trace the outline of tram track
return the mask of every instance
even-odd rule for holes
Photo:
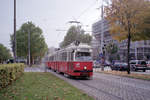
[[[111,86],[108,82],[106,85],[108,85],[110,87],[110,91],[108,91],[108,87],[106,87],[106,89],[101,87],[97,87],[88,83],[91,83],[88,81],[92,81],[92,83],[96,83],[92,80],[96,80],[95,79],[91,80],[79,79],[72,78],[68,78],[68,76],[65,76],[61,74],[56,73],[52,71],[49,72],[52,72],[54,74],[58,77],[68,82],[77,88],[81,89],[83,91],[89,95],[94,97],[95,99],[96,100],[132,100],[131,98],[134,96],[132,95],[138,96],[138,99],[134,99],[137,100],[147,100],[145,99],[141,99],[144,97],[149,98],[150,96],[149,96],[146,94],[140,94],[138,91],[130,89],[130,88],[134,88],[132,87],[128,88],[126,87],[121,88],[123,87],[118,88],[120,87],[116,87],[115,83],[114,82]],[[113,90],[111,88],[119,89],[123,91],[128,91],[128,93],[123,95],[118,95],[111,91]],[[129,96],[131,92],[131,97],[129,97],[131,99],[124,98],[126,97],[124,96],[128,94]],[[100,78],[95,78],[100,82],[103,84],[105,84]]]
[[[75,78],[71,78],[64,74],[65,75],[59,74],[51,70],[50,71],[51,73],[64,80],[68,82],[77,88],[81,89],[83,91],[89,95],[95,98],[95,100],[123,100],[125,100],[120,97],[105,91],[95,87],[84,82],[83,81],[83,80]],[[86,89],[93,91],[94,91],[99,95],[94,95],[96,94],[89,92],[91,91],[86,91]],[[108,98],[106,99],[104,99],[103,95],[104,96]],[[85,78],[84,81],[86,81]],[[80,82],[80,87],[79,85]],[[99,99],[102,98],[103,98],[103,99]],[[100,97],[101,96],[103,97]]]

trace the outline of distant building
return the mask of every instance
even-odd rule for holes
[[[110,43],[115,43],[118,47],[119,48],[118,53],[120,56],[121,60],[126,61],[127,49],[127,40],[122,40],[124,41],[119,42],[113,39],[110,33],[109,32],[109,25],[107,20],[103,19],[98,21],[92,25],[92,29],[93,33],[92,34],[94,38],[93,39],[92,44],[93,52],[93,56],[94,58],[98,58],[100,53],[102,53],[102,49],[100,49],[106,46]],[[143,59],[147,60],[150,59],[150,40],[145,40],[147,41],[141,41],[131,42],[130,53],[131,60],[132,59]],[[96,51],[97,50],[99,51]]]

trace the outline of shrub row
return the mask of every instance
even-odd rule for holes
[[[24,64],[4,64],[0,65],[0,91],[3,87],[4,88],[10,84],[14,81],[21,76],[22,76],[22,75],[24,71]]]

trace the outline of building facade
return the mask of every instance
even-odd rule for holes
[[[127,40],[122,40],[124,41],[119,42],[113,39],[109,31],[109,24],[107,20],[103,19],[98,21],[92,25],[92,29],[93,33],[92,32],[93,37],[94,37],[92,42],[93,52],[93,56],[94,58],[98,58],[100,53],[103,53],[104,50],[101,48],[104,48],[111,43],[113,43],[117,45],[118,49],[118,53],[120,56],[120,60],[125,61],[126,61],[127,57],[126,54],[127,56]],[[140,59],[149,60],[150,58],[150,40],[145,40],[147,41],[141,41],[131,42],[130,53],[130,58],[133,59],[142,60]],[[106,52],[106,56],[108,56],[107,54]],[[94,51],[99,50],[96,52]]]

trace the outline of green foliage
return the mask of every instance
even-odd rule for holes
[[[3,64],[1,65],[0,66],[0,91],[3,87],[4,88],[10,84],[15,80],[17,79],[23,74],[24,70],[24,64]]]
[[[85,31],[80,28],[81,27],[71,26],[67,32],[67,34],[64,38],[64,40],[60,43],[60,47],[62,48],[65,47],[76,40],[77,40],[83,43],[88,43],[89,45],[92,39],[92,36],[88,34],[86,34],[83,32]]]
[[[25,57],[26,58],[28,54],[28,34],[30,31],[30,39],[31,51],[30,49],[31,55],[31,60],[35,58],[44,56],[45,52],[48,50],[47,43],[46,45],[45,40],[43,36],[41,28],[40,29],[37,25],[36,27],[32,22],[26,22],[28,23],[24,23],[21,27],[16,33],[17,49],[17,56],[21,57]],[[11,40],[12,50],[13,48],[13,35],[11,35]]]
[[[113,60],[120,60],[120,56],[116,53],[118,53],[118,46],[116,44],[112,43],[111,43],[107,45],[106,48],[106,52],[108,53],[109,57],[110,58],[108,58],[111,63],[112,61]]]
[[[111,43],[107,45],[106,48],[107,53],[112,54],[114,54],[118,52],[118,48],[116,44],[112,43]]]
[[[3,44],[0,44],[0,63],[2,63],[2,62],[7,60],[7,59],[11,58],[10,50],[6,48]]]
[[[114,60],[120,60],[120,58],[119,54],[115,53],[117,54],[111,54],[109,55],[109,59],[107,59],[111,62]]]

